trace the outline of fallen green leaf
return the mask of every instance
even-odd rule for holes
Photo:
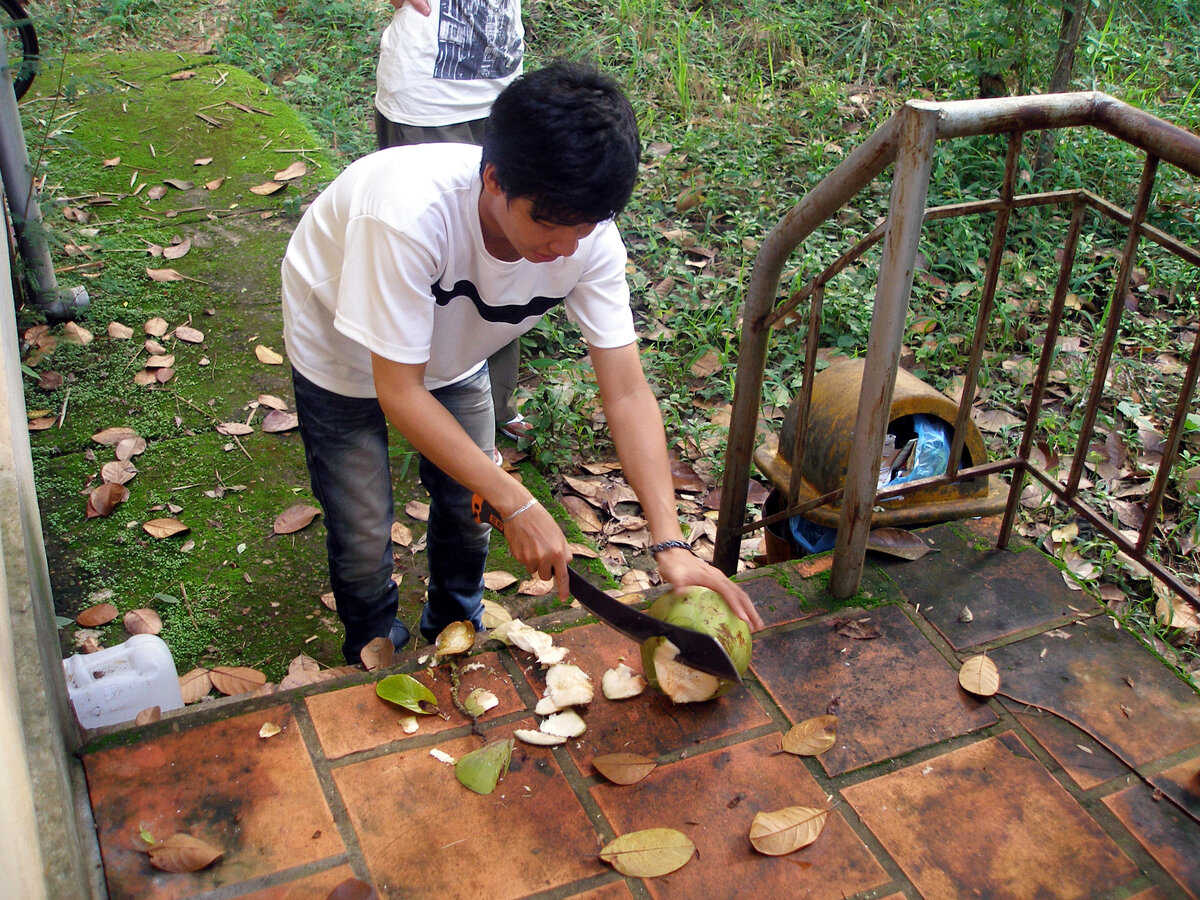
[[[514,744],[513,739],[504,739],[492,742],[462,757],[455,765],[455,774],[459,781],[467,788],[479,794],[490,794],[495,788],[498,782],[507,773]]]
[[[386,677],[377,684],[376,693],[382,699],[416,713],[431,714],[437,709],[437,701],[431,690],[413,677],[406,674],[395,674]]]

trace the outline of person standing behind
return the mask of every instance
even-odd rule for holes
[[[495,98],[522,72],[524,39],[520,0],[431,0],[390,0],[396,12],[381,39],[375,101],[375,125],[379,149],[422,143],[482,143],[484,125]],[[519,367],[519,341],[512,341],[488,359],[497,429],[515,441],[532,429],[514,405]]]

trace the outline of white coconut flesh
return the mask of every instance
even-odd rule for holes
[[[578,667],[570,664],[560,663],[550,667],[547,671],[545,696],[549,698],[559,710],[572,706],[589,704],[593,697],[593,687],[590,677]]]
[[[703,702],[714,697],[721,686],[719,679],[712,675],[696,670],[676,661],[680,650],[668,639],[664,639],[654,653],[653,658],[656,677],[661,690],[675,703]]]
[[[547,734],[567,738],[575,738],[583,734],[587,726],[582,718],[572,709],[553,715],[541,722],[539,730]]]
[[[648,684],[643,676],[631,669],[628,665],[621,663],[617,667],[607,670],[602,677],[602,691],[605,697],[610,700],[626,699],[640,695],[645,689]]]

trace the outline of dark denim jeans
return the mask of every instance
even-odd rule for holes
[[[300,432],[313,491],[323,510],[331,585],[346,632],[343,653],[348,663],[359,663],[359,651],[373,638],[388,635],[398,607],[398,590],[391,578],[393,567],[391,532],[394,515],[386,420],[376,398],[351,398],[322,389],[292,370]],[[470,492],[422,457],[418,471],[431,499],[426,549],[429,568],[428,595],[419,628],[429,642],[449,623],[466,619],[481,627],[483,580],[491,528],[472,519]],[[460,383],[432,392],[482,449],[491,456],[495,427],[487,367]]]

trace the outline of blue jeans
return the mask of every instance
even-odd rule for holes
[[[331,585],[346,632],[343,651],[347,663],[358,663],[360,650],[375,637],[388,635],[398,608],[398,588],[391,579],[393,568],[391,533],[394,503],[388,454],[388,425],[376,398],[353,398],[326,391],[292,370],[300,432],[313,491],[323,510]],[[423,457],[419,466],[420,479],[431,497],[426,549],[429,571],[426,601],[420,623],[421,634],[430,642],[452,621],[469,620],[481,627],[483,579],[491,527],[475,522],[471,512],[471,493]],[[480,448],[490,456],[494,443],[494,418],[487,367],[459,383],[432,392],[435,398],[450,412]]]

